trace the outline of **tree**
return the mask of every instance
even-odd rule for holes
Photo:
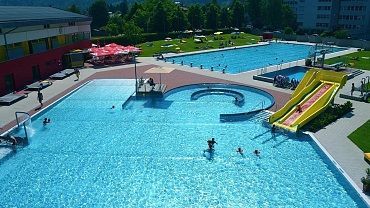
[[[139,27],[135,25],[132,21],[125,23],[123,27],[124,36],[126,37],[129,42],[133,44],[137,44],[141,42],[142,38],[142,32],[143,30]]]
[[[294,34],[294,30],[290,27],[285,27],[284,30],[284,34],[286,34],[290,35]]]
[[[296,16],[291,7],[287,5],[283,5],[282,9],[283,17],[282,15],[283,21],[283,25],[289,27],[295,28],[295,30],[297,25],[296,22]]]
[[[127,14],[129,9],[128,6],[128,1],[126,0],[122,0],[120,4],[119,3],[118,8],[122,15],[126,15]]]
[[[106,25],[108,21],[109,17],[107,6],[106,2],[103,0],[97,0],[90,6],[89,10],[89,14],[93,19],[91,26],[93,28],[100,28]]]
[[[196,29],[202,29],[204,25],[204,14],[199,4],[195,4],[190,6],[188,12],[188,20],[190,24],[191,28]]]
[[[68,7],[67,11],[69,11],[75,13],[81,14],[81,12],[79,8],[74,4],[73,4],[69,7]]]
[[[116,14],[111,15],[107,24],[105,27],[106,31],[111,35],[117,35],[123,33],[122,28],[124,24],[124,21],[120,13],[116,13]]]
[[[229,27],[230,25],[231,20],[230,19],[230,13],[228,8],[227,7],[223,7],[221,10],[220,15],[220,27],[223,28]]]
[[[262,12],[262,8],[261,1],[259,0],[248,0],[247,9],[247,13],[248,13],[250,18],[253,25],[253,26],[258,28],[262,27],[263,23],[261,14]]]
[[[127,20],[131,20],[137,11],[138,9],[142,9],[142,6],[136,2],[134,4],[129,11],[127,15]]]
[[[282,25],[283,16],[282,1],[280,0],[270,0],[268,3],[267,9],[268,25],[270,25],[273,29],[280,28]]]
[[[219,10],[218,6],[212,3],[212,4],[209,5],[206,15],[206,24],[207,28],[211,29],[216,30],[218,29],[219,21]]]
[[[240,27],[244,26],[245,20],[244,15],[245,17],[245,12],[244,7],[239,0],[234,0],[232,6],[232,25],[235,27]]]
[[[176,6],[171,16],[170,21],[171,25],[171,29],[174,31],[182,31],[186,29],[188,24],[186,16],[183,10],[182,10],[180,6]]]
[[[346,30],[338,30],[334,32],[334,37],[338,39],[346,39],[348,36],[348,31]]]
[[[156,5],[151,19],[152,27],[154,32],[163,33],[165,33],[169,31],[168,12],[164,9],[163,4],[161,1],[158,1],[157,5]]]

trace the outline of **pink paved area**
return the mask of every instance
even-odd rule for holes
[[[166,91],[181,86],[190,84],[205,83],[228,83],[237,84],[254,87],[253,85],[248,85],[241,83],[228,81],[222,79],[214,78],[189,72],[182,71],[178,70],[174,70],[169,74],[162,74],[161,77],[162,84],[166,84],[167,86]],[[113,70],[97,72],[89,77],[85,78],[82,82],[80,82],[58,94],[43,103],[44,109],[48,106],[71,91],[91,80],[96,79],[135,79],[134,66],[129,68],[125,68]],[[275,99],[275,105],[269,109],[275,111],[283,106],[290,98],[290,94],[285,93],[263,88],[257,87],[258,88],[266,91],[272,95]],[[145,74],[144,72],[149,69],[157,65],[147,65],[143,66],[137,67],[137,77],[140,78],[140,77],[147,78],[152,77],[156,83],[159,83],[159,74]],[[3,130],[4,132],[16,125],[16,121],[14,120],[9,123],[4,125]],[[35,109],[28,112],[31,116],[38,112],[39,109]]]

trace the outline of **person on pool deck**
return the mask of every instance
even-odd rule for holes
[[[257,149],[255,149],[253,153],[257,156],[261,155],[260,154],[260,151]]]
[[[149,78],[148,83],[150,86],[154,86],[155,84],[153,78]]]
[[[302,111],[302,109],[300,104],[298,104],[296,108],[296,111],[299,113],[303,112]]]
[[[243,155],[243,149],[240,147],[238,147],[236,151],[238,153],[241,155]]]
[[[214,144],[218,144],[217,143],[213,137],[212,139],[207,141],[209,149],[212,150],[214,149]]]

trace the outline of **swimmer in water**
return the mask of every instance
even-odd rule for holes
[[[243,154],[243,149],[240,147],[238,147],[236,151],[238,153],[243,156],[244,152]]]

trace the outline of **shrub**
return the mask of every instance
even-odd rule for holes
[[[346,103],[342,105],[338,104],[334,104],[334,105],[328,107],[325,111],[315,118],[308,123],[304,128],[304,129],[312,132],[316,132],[321,129],[328,125],[352,111],[352,103],[348,100]]]
[[[305,62],[305,66],[312,66],[312,60],[310,59],[306,59]]]

